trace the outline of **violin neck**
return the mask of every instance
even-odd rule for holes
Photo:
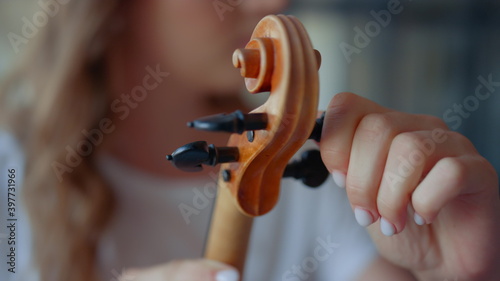
[[[205,258],[225,263],[233,266],[238,269],[242,277],[245,262],[247,249],[253,221],[253,218],[245,215],[237,208],[235,200],[232,196],[228,188],[219,187],[214,210],[212,216],[212,220],[209,234],[205,250]]]

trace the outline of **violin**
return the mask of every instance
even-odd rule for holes
[[[279,15],[270,15],[263,18],[256,26],[250,39],[245,48],[236,50],[232,56],[234,67],[239,68],[247,89],[251,93],[271,92],[267,101],[257,108],[246,114],[240,111],[229,114],[221,114],[205,117],[188,123],[189,126],[197,129],[232,133],[226,147],[217,147],[200,140],[183,146],[166,157],[177,168],[190,172],[200,171],[203,165],[221,165],[218,180],[218,191],[205,250],[205,258],[219,261],[233,266],[243,273],[248,244],[254,217],[264,215],[273,209],[278,202],[282,177],[293,177],[301,180],[310,187],[316,187],[322,184],[329,174],[322,161],[318,150],[306,151],[300,160],[289,163],[292,158],[308,139],[320,140],[323,121],[322,117],[318,118],[319,81],[318,72],[321,62],[321,54],[313,48],[307,32],[301,22],[293,16]]]

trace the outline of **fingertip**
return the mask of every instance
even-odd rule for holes
[[[416,213],[414,213],[414,220],[416,224],[421,226],[426,224],[426,222],[424,218],[418,214]]]
[[[389,237],[394,235],[395,233],[396,235],[396,229],[394,225],[384,218],[382,217],[380,221],[380,227],[382,234]]]
[[[356,221],[357,221],[360,226],[365,227],[369,226],[370,225],[375,221],[373,216],[370,213],[370,212],[364,209],[357,207],[356,207],[354,211]]]
[[[215,278],[216,281],[238,281],[240,277],[239,273],[237,270],[233,269],[226,269],[217,272]]]
[[[240,279],[240,275],[238,271],[234,268],[229,265],[226,264],[218,261],[212,260],[207,260],[208,264],[213,268],[216,270],[214,277],[215,277],[215,281],[237,281]]]
[[[331,174],[332,174],[332,177],[336,185],[341,188],[345,188],[346,186],[346,174],[338,170],[333,170]]]
[[[130,268],[123,270],[123,271],[120,275],[119,274],[118,281],[123,281],[136,279],[140,274],[141,273],[140,269],[134,268]]]

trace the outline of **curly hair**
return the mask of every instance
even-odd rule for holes
[[[53,15],[47,14],[48,21],[27,44],[21,58],[0,87],[0,115],[4,127],[15,135],[21,144],[26,156],[26,170],[23,189],[23,197],[29,216],[32,230],[34,261],[41,280],[60,281],[77,281],[98,280],[97,253],[98,241],[112,215],[114,203],[113,193],[93,164],[95,152],[82,158],[81,162],[67,170],[62,177],[54,170],[58,163],[66,163],[68,155],[67,147],[75,147],[83,140],[88,140],[81,130],[96,127],[100,119],[106,115],[109,103],[106,93],[104,56],[107,40],[111,40],[110,33],[113,18],[125,1],[113,0],[103,1],[99,0],[69,1],[53,1]]]

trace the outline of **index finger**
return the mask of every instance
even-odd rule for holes
[[[344,92],[334,96],[327,109],[325,116],[320,147],[323,161],[331,174],[335,171],[346,174],[347,172],[352,144],[356,129],[362,118],[368,114],[375,113],[383,113],[392,111],[354,93]]]

